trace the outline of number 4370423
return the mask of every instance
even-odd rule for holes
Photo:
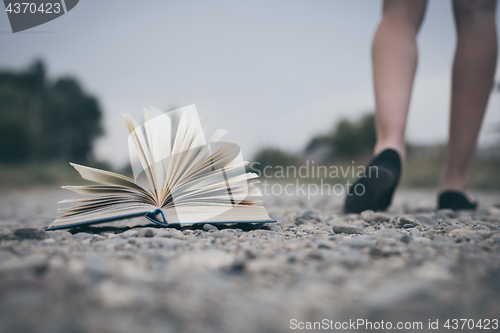
[[[26,13],[43,13],[50,14],[54,13],[57,14],[61,12],[61,4],[56,2],[57,3],[51,3],[42,3],[38,6],[34,3],[10,3],[5,10],[9,13],[14,13],[16,14],[21,13],[25,14]]]
[[[448,319],[443,326],[444,328],[449,329],[454,329],[452,330],[459,329],[461,330],[466,329],[482,329],[487,330],[491,329],[496,330],[499,328],[499,323],[498,319],[486,319],[482,320],[480,319],[476,321],[472,319]]]

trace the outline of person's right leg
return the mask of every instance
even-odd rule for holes
[[[497,38],[495,17],[496,13],[496,0],[455,0],[453,4],[457,35],[457,43],[453,69],[450,128],[445,164],[442,174],[440,188],[441,192],[452,191],[465,194],[468,178],[468,168],[474,152],[478,135],[489,97],[492,89],[497,58]]]
[[[417,49],[416,36],[424,17],[427,0],[385,0],[383,6],[383,17],[374,37],[372,51],[374,86],[376,106],[375,118],[377,138],[374,154],[376,155],[388,148],[396,150],[404,162],[405,154],[405,142],[404,137],[407,117],[417,62]]]

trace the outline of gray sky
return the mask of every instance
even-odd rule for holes
[[[275,146],[292,151],[300,151],[312,135],[329,130],[341,117],[354,118],[374,108],[370,56],[371,40],[381,16],[381,1],[329,1],[248,1],[82,0],[72,11],[53,21],[21,33],[11,34],[6,12],[0,13],[0,68],[23,68],[36,57],[45,58],[52,76],[75,75],[87,90],[98,97],[105,112],[106,135],[95,146],[98,157],[119,166],[128,162],[127,133],[119,112],[129,111],[138,120],[142,120],[142,106],[152,105],[161,109],[196,104],[201,118],[209,117],[213,129],[222,128],[229,130],[227,138],[234,139],[243,149],[244,156],[249,159],[262,147]],[[420,57],[407,131],[408,140],[415,143],[432,143],[445,141],[447,134],[451,65],[456,38],[453,25],[450,1],[431,0],[419,38]],[[491,128],[500,122],[500,93],[491,97],[481,136],[482,145],[492,140]]]

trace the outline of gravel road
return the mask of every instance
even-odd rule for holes
[[[383,214],[370,212],[347,215],[341,213],[341,197],[317,197],[313,198],[274,196],[265,198],[266,207],[278,223],[265,225],[243,225],[154,228],[142,218],[79,230],[47,232],[42,230],[55,218],[58,201],[71,195],[64,190],[37,189],[0,192],[0,332],[242,332],[290,332],[308,324],[345,331],[349,320],[366,323],[351,331],[369,331],[367,321],[374,325],[384,320],[385,328],[376,331],[408,331],[395,329],[398,323],[405,325],[422,323],[421,333],[427,331],[429,323],[437,321],[441,332],[447,319],[472,319],[475,326],[480,319],[494,329],[494,319],[500,320],[500,192],[475,193],[482,205],[477,212],[435,211],[435,192],[400,190],[389,212]],[[476,327],[467,332],[483,331]]]

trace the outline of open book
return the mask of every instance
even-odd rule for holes
[[[218,130],[207,140],[209,125],[207,120],[200,122],[195,106],[193,105],[165,113],[152,107],[144,110],[144,124],[137,125],[129,115],[123,115],[129,133],[128,144],[134,179],[119,174],[71,163],[84,179],[98,184],[81,186],[64,186],[63,188],[87,196],[60,201],[74,206],[59,209],[63,212],[46,230],[74,227],[87,224],[100,223],[142,216],[153,222],[163,226],[174,224],[188,225],[199,223],[252,223],[273,222],[258,197],[263,196],[253,180],[257,174],[246,172],[245,166],[248,162],[244,161],[239,147],[233,142],[223,142],[222,138],[228,131]]]

